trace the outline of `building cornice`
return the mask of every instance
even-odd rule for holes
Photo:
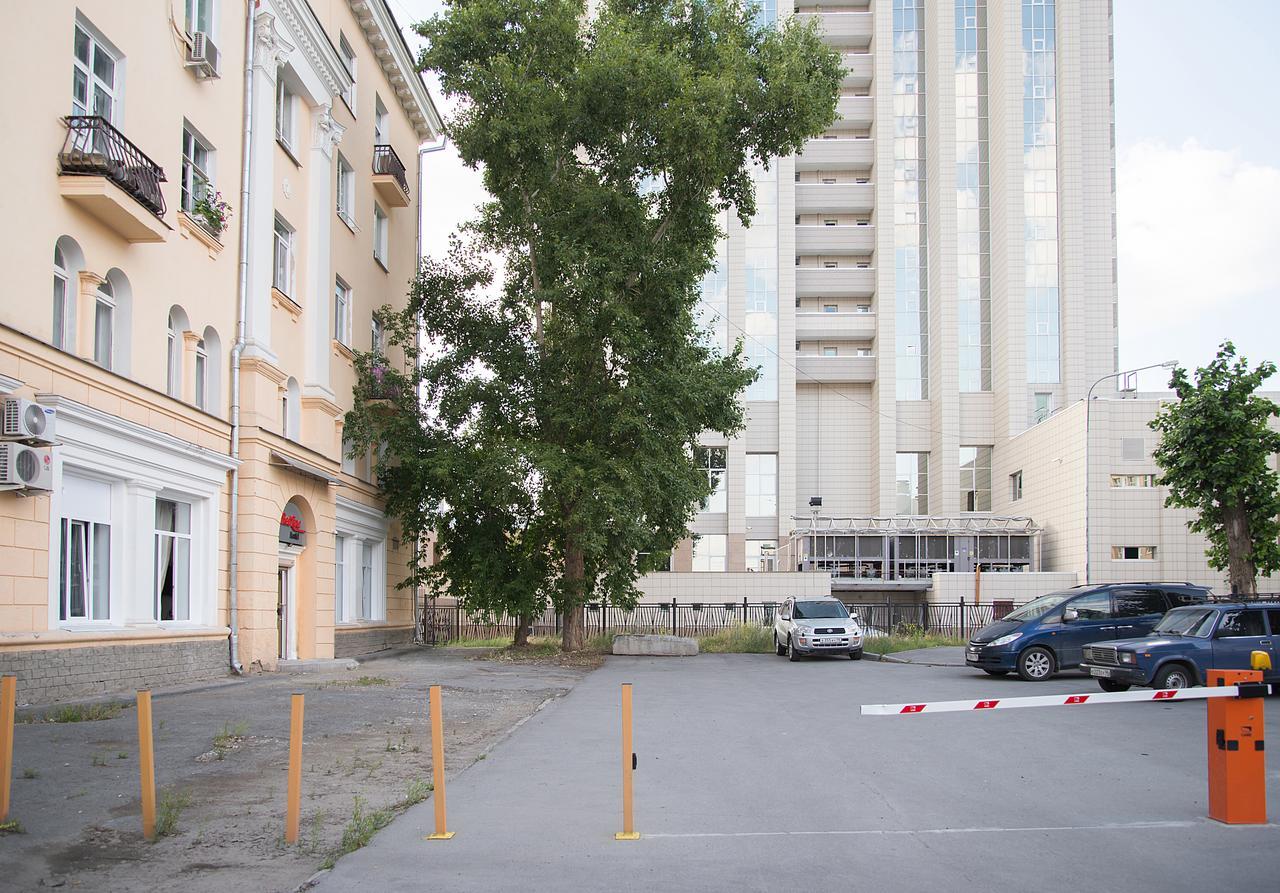
[[[352,84],[352,78],[306,0],[272,0],[272,5],[279,13],[292,39],[329,92],[331,98],[339,96],[346,92]]]
[[[418,72],[393,16],[384,0],[347,0],[361,26],[400,102],[421,141],[437,140],[443,135],[443,124],[432,99]]]

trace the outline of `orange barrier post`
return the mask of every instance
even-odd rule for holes
[[[302,766],[302,746],[304,711],[304,694],[300,692],[292,693],[287,798],[286,829],[285,837],[286,843],[293,844],[298,841],[300,820],[300,797]]]
[[[640,838],[640,834],[635,831],[633,813],[633,775],[636,759],[633,747],[632,704],[632,683],[623,683],[621,692],[622,698],[622,757],[623,831],[614,835],[616,840],[634,840]]]
[[[443,732],[440,685],[432,685],[429,690],[429,703],[432,744],[433,774],[433,797],[435,813],[435,831],[425,839],[432,840],[446,840],[454,837],[454,832],[448,831],[447,824]]]
[[[143,835],[148,840],[155,840],[156,797],[151,695],[150,690],[137,690],[137,714]]]
[[[1264,701],[1260,691],[1258,696],[1210,699],[1207,703],[1209,818],[1230,824],[1266,824],[1266,795]],[[1212,670],[1207,672],[1207,683],[1210,687],[1262,683],[1262,672],[1255,670]]]
[[[0,678],[0,823],[7,820],[9,813],[13,767],[12,757],[14,736],[14,716],[16,704],[16,675],[8,674]]]

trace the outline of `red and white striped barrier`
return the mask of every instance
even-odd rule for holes
[[[890,715],[1011,709],[1032,707],[1075,706],[1116,703],[1159,701],[1181,701],[1240,696],[1238,685],[1167,690],[1145,690],[1124,692],[1037,696],[982,700],[944,701],[909,704],[870,704],[861,706],[861,715]]]

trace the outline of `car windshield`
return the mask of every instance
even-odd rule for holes
[[[1153,634],[1187,636],[1204,638],[1208,636],[1212,627],[1214,612],[1203,608],[1180,608],[1169,611],[1154,627]]]
[[[843,603],[836,601],[796,601],[793,617],[797,619],[847,618],[849,615]]]
[[[1067,592],[1059,592],[1044,595],[1037,598],[1001,618],[1005,621],[1023,621],[1037,618],[1042,616],[1051,609],[1075,593]]]

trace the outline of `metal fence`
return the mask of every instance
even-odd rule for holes
[[[643,603],[628,611],[599,601],[585,605],[585,627],[587,634],[660,634],[698,636],[744,624],[770,626],[780,602],[673,602]],[[897,633],[925,633],[963,638],[1006,614],[1014,607],[1010,602],[972,604],[962,600],[958,603],[940,604],[906,603],[845,603],[872,636]],[[466,639],[514,638],[517,618],[469,611],[459,605],[427,605],[423,618],[423,640],[429,644],[444,644]],[[550,608],[533,619],[532,636],[558,636],[562,628],[562,615]]]

